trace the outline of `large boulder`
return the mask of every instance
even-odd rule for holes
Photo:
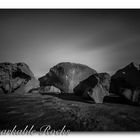
[[[95,103],[102,103],[104,98],[104,97],[109,95],[110,82],[111,78],[109,74],[105,73],[96,73],[98,74],[94,74],[90,76],[86,79],[79,83],[79,84],[74,90],[75,94],[77,94],[83,96],[85,98],[89,98],[93,99]]]
[[[86,79],[93,74],[97,73],[96,72],[95,70],[85,65],[73,63],[67,62],[62,62],[64,63],[60,63],[50,69],[49,73],[48,73],[44,76],[40,78],[39,77],[40,85],[41,86],[52,86],[52,85],[56,87],[61,90],[61,92],[69,93],[73,93],[73,89],[82,81]]]
[[[140,101],[140,89],[139,91],[140,87],[140,65],[134,63],[130,63],[130,64],[123,68],[117,71],[111,78],[110,92],[117,94],[125,98],[129,101],[134,103],[138,103],[139,105]]]
[[[31,71],[27,64],[23,63],[15,63],[15,64],[4,62],[6,63],[0,63],[0,91],[4,93],[21,92],[19,93],[24,92],[29,92],[32,88],[36,88],[39,87],[39,81],[35,78],[33,73]]]

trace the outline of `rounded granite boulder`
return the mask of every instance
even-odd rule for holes
[[[34,76],[34,75],[30,69],[27,64],[23,63],[17,63],[13,64],[13,63],[6,62],[4,63],[0,63],[0,87],[1,93],[10,93],[14,92],[21,93],[29,92],[31,89],[39,87],[39,82]]]
[[[90,76],[98,72],[95,71],[95,70],[85,65],[74,63],[66,62],[62,62],[64,63],[60,63],[50,69],[49,73],[48,73],[44,76],[40,78],[39,77],[40,85],[41,86],[50,86],[52,85],[58,88],[62,92],[68,93],[72,93],[74,92],[74,88],[82,81],[86,79]]]

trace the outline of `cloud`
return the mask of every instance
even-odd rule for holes
[[[132,60],[136,61],[140,60],[139,54],[140,38],[140,32],[139,23],[140,25],[139,11],[135,10],[131,12],[127,10],[124,12],[121,10],[70,10],[66,11],[64,10],[39,10],[23,11],[25,10],[17,11],[7,10],[5,12],[0,10],[0,44],[1,48],[0,55],[0,60],[3,61],[15,61],[13,62],[23,61],[27,63],[31,68],[36,75],[40,76],[48,72],[49,68],[58,63],[62,61],[69,61],[81,63],[86,64],[97,70],[101,72],[106,71],[108,72],[113,71]]]

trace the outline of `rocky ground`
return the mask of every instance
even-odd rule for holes
[[[65,94],[61,95],[55,94],[49,93],[51,94],[43,94],[45,95],[37,94],[11,94],[7,95],[1,94],[0,97],[0,130],[7,129],[13,129],[14,126],[17,125],[18,129],[23,129],[26,125],[30,126],[34,125],[34,129],[38,131],[40,130],[41,126],[46,125],[51,125],[52,128],[57,129],[61,129],[66,124],[66,129],[70,129],[72,131],[140,131],[140,107],[138,106],[130,105],[126,103],[124,105],[124,101],[120,100],[120,98],[114,96],[105,98],[104,103],[102,104],[95,104],[91,101],[87,101],[75,95],[69,94]]]

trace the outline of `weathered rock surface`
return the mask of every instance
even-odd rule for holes
[[[44,93],[61,93],[60,89],[57,88],[53,86],[44,86],[46,87],[41,87],[39,91],[41,94]]]
[[[135,64],[136,63],[130,63],[130,64],[123,68],[119,70],[111,77],[111,81],[110,92],[115,93],[122,96],[128,100],[132,102],[137,103],[139,104],[140,102],[140,89],[139,91],[140,87],[140,66]]]
[[[97,73],[99,74],[95,74],[91,76],[90,76],[85,80],[83,80],[77,87],[76,86],[74,90],[75,94],[80,95],[81,95],[86,98],[90,97],[91,98],[96,102],[94,103],[103,103],[103,101],[104,97],[109,95],[110,80],[111,78],[109,74],[105,73]]]
[[[18,63],[14,64],[10,63],[5,62],[7,63],[0,63],[0,86],[1,92],[6,93],[10,93],[18,91],[16,92],[20,93],[29,92],[32,88],[36,88],[39,87],[39,82],[36,78],[35,80],[34,74],[31,71],[27,64],[23,63]]]
[[[1,94],[0,97],[0,130],[12,130],[16,124],[18,130],[24,130],[27,125],[29,131],[33,124],[34,126],[33,130],[40,131],[41,127],[45,125],[50,125],[52,130],[62,130],[63,126],[66,125],[65,130],[76,131],[106,131],[140,131],[140,106],[134,106],[126,104],[104,102],[103,104],[93,104],[89,102],[85,102],[85,100],[80,99],[81,97],[72,97],[75,96],[71,94],[67,94],[63,98],[63,94],[58,95],[54,97],[54,94],[45,95],[35,94],[11,94],[7,95]],[[76,100],[71,99],[73,98]]]
[[[88,66],[80,64],[65,62],[61,63],[60,63],[50,69],[49,73],[48,73],[44,76],[40,78],[39,77],[40,85],[41,86],[50,86],[52,85],[56,87],[61,90],[61,92],[69,93],[73,93],[73,89],[82,81],[86,79],[93,74],[94,74],[97,72],[93,69],[88,67]]]

